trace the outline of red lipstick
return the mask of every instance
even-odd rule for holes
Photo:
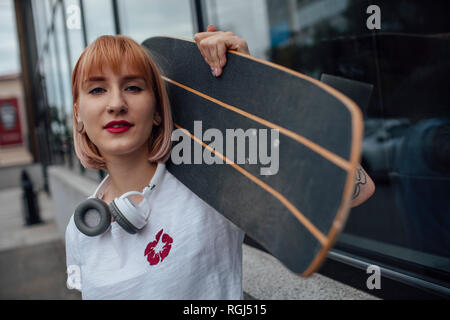
[[[106,124],[104,127],[108,132],[113,133],[122,133],[127,131],[134,125],[124,120],[119,120],[121,121],[112,121]]]

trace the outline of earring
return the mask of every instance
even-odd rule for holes
[[[77,121],[76,125],[76,129],[78,133],[83,134],[85,132],[84,127],[84,125],[82,121]]]
[[[154,119],[153,122],[154,125],[157,126],[161,123],[161,119],[159,115],[160,114],[156,114]]]

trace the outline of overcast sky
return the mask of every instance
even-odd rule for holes
[[[19,50],[17,40],[15,17],[14,9],[12,0],[0,0],[0,75],[19,72],[20,70]]]

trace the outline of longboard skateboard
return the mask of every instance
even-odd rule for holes
[[[156,37],[145,40],[143,44],[160,68],[167,86],[172,109],[175,128],[180,130],[192,141],[193,147],[205,149],[212,155],[223,160],[223,164],[196,164],[167,162],[167,169],[193,192],[240,228],[292,271],[305,277],[314,273],[321,264],[343,228],[348,214],[354,185],[356,168],[359,161],[363,130],[362,116],[358,107],[353,101],[336,90],[317,80],[275,64],[232,51],[227,52],[227,63],[220,78],[213,77],[210,70],[193,41],[178,38]],[[202,133],[211,128],[218,129],[226,138],[226,130],[239,128],[246,132],[258,133],[267,130],[267,138],[258,148],[264,147],[275,155],[274,148],[278,148],[279,162],[276,174],[261,174],[261,169],[269,167],[261,161],[238,163],[236,149],[230,154],[210,146],[210,141],[205,141]],[[276,140],[269,138],[271,132],[275,137],[274,128],[279,134]],[[194,127],[201,121],[201,131]]]

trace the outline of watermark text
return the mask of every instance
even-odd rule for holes
[[[182,129],[178,129],[174,130],[171,137],[173,142],[179,142],[172,148],[171,159],[174,164],[229,164],[233,163],[240,164],[261,165],[260,172],[261,175],[274,175],[278,173],[279,169],[279,150],[280,146],[279,133],[279,129],[260,129],[250,128],[245,131],[239,128],[225,130],[225,137],[221,130],[214,128],[210,128],[203,132],[202,121],[194,121],[194,135],[199,141],[194,141],[186,130]],[[206,145],[203,150],[202,143]]]

